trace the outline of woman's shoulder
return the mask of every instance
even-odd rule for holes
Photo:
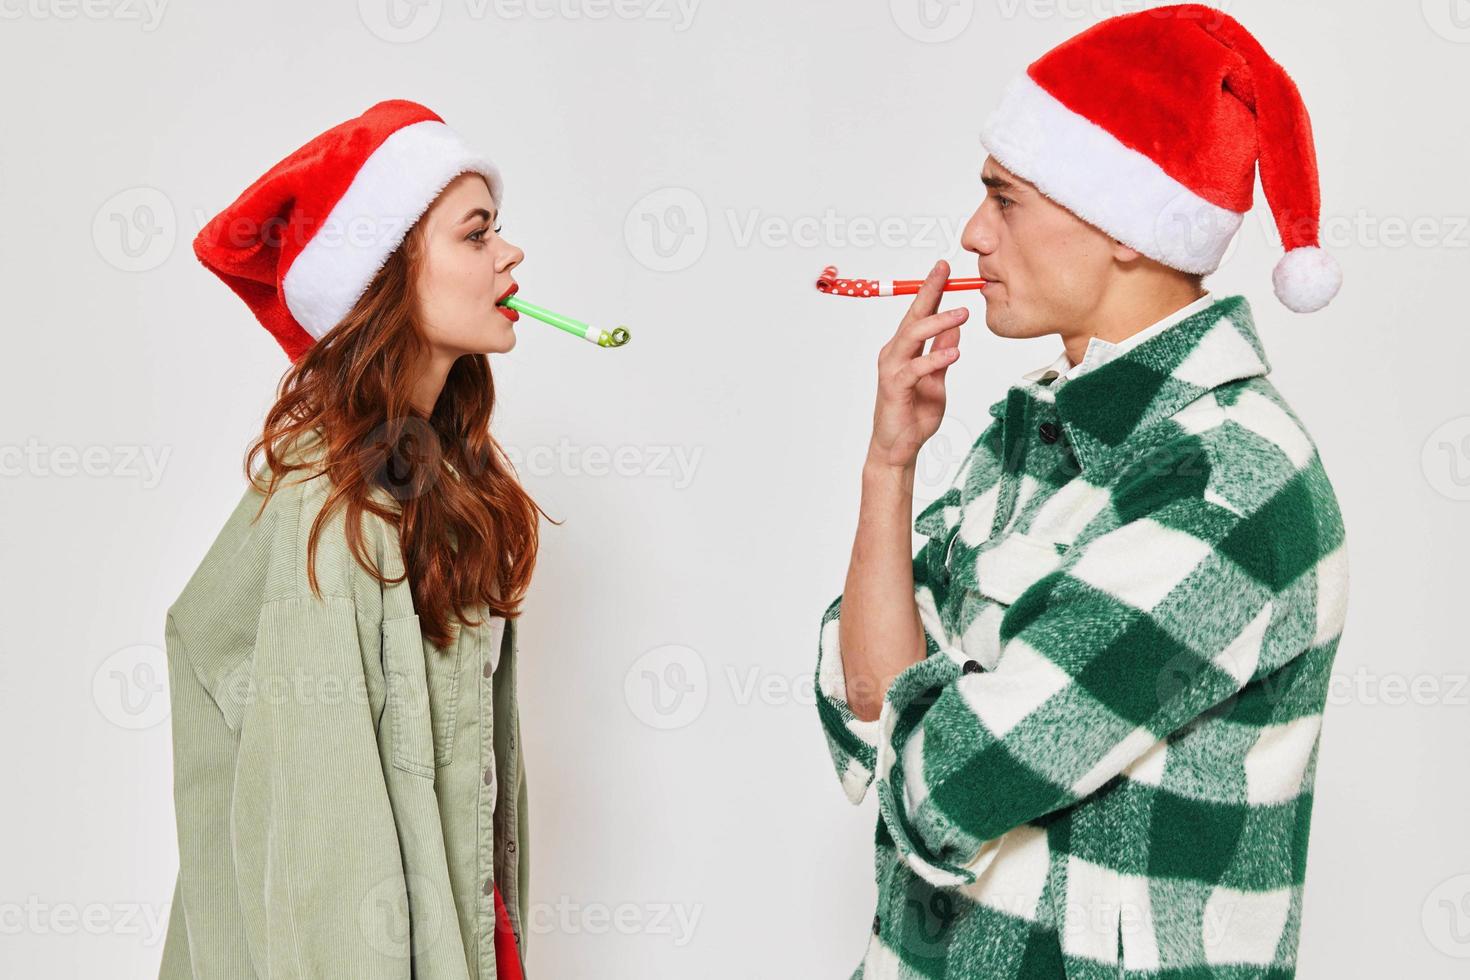
[[[295,513],[297,523],[316,521],[331,500],[335,485],[326,455],[327,444],[322,430],[319,426],[303,432],[278,450],[277,456],[285,465],[281,477],[276,483],[268,507]],[[392,527],[389,521],[365,507],[360,518],[364,535],[381,545],[387,529]],[[330,545],[335,548],[346,548],[345,525],[345,502],[338,502],[327,520],[344,533],[332,535]],[[391,511],[399,505],[392,495],[379,487],[369,487],[366,497],[377,506]],[[267,485],[271,474],[269,466],[263,464],[256,483]]]
[[[239,615],[273,601],[314,596],[367,600],[362,604],[375,607],[381,585],[361,563],[347,533],[348,506],[342,501],[327,509],[334,485],[324,461],[319,433],[296,441],[277,456],[289,464],[272,484],[270,465],[262,464],[169,612],[184,618],[210,618],[220,616],[224,602],[240,606]],[[359,517],[360,551],[387,575],[397,574],[402,562],[395,528],[380,516],[364,509]]]

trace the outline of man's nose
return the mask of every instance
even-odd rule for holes
[[[995,250],[997,240],[984,215],[983,206],[976,210],[967,223],[963,233],[961,243],[965,250],[979,254],[989,254]]]
[[[964,223],[964,233],[960,238],[960,243],[966,251],[972,251],[979,256],[987,256],[995,250],[998,239],[989,217],[985,215],[985,204],[980,203],[968,222]]]

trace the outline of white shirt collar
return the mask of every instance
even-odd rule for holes
[[[1071,380],[1110,361],[1148,339],[1162,332],[1169,327],[1204,309],[1216,300],[1208,290],[1202,297],[1116,343],[1110,342],[1094,336],[1090,338],[1082,361],[1073,367],[1065,349],[1053,362],[1021,375],[1024,381],[1039,381],[1049,372],[1056,372],[1057,380]]]

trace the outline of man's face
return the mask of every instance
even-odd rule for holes
[[[980,173],[988,193],[966,225],[962,239],[964,248],[978,255],[979,275],[991,281],[983,289],[986,305],[986,325],[997,337],[1024,338],[1054,333],[1084,321],[1102,296],[1119,250],[1129,250],[1039,192],[1034,185],[1002,168],[993,158],[987,157]]]

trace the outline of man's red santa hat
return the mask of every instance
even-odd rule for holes
[[[982,126],[981,142],[1001,165],[1106,234],[1165,265],[1191,273],[1213,273],[1251,205],[1256,165],[1286,253],[1272,273],[1276,295],[1291,310],[1310,313],[1328,304],[1343,281],[1338,264],[1319,247],[1319,186],[1311,123],[1295,83],[1243,26],[1222,11],[1197,4],[1181,4],[1144,10],[1107,19],[1044,54],[1006,87],[999,105]]]
[[[194,239],[194,254],[244,301],[294,361],[350,312],[385,262],[442,191],[459,173],[482,173],[498,209],[502,195],[502,180],[493,162],[470,149],[432,110],[409,100],[387,100],[322,133],[281,160],[242,192],[238,199],[208,223]]]

